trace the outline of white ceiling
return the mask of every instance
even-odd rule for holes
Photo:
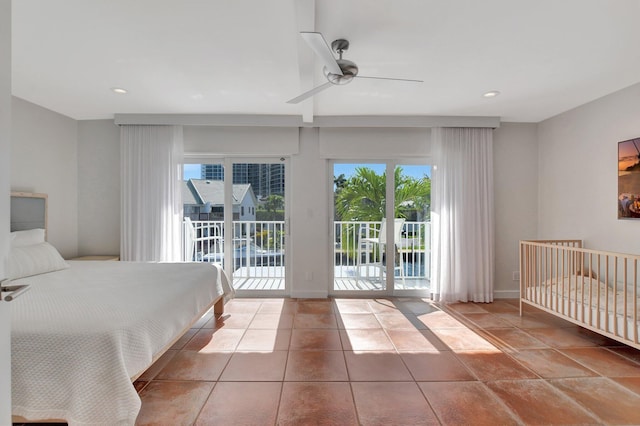
[[[77,119],[112,118],[114,113],[233,114],[303,115],[308,122],[315,116],[356,115],[396,115],[499,116],[504,121],[537,122],[636,83],[640,82],[640,0],[172,0],[14,0],[12,4],[13,95]],[[424,83],[358,79],[345,86],[335,86],[296,106],[285,101],[325,82],[319,62],[301,38],[298,31],[321,31],[329,43],[336,38],[347,38],[352,45],[344,57],[357,63],[361,75],[421,79]],[[482,97],[483,92],[498,90],[502,95],[490,99]],[[130,93],[121,96],[110,91],[114,87],[125,87]]]

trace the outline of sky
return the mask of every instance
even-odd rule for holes
[[[350,164],[336,163],[334,166],[334,176],[338,176],[343,173],[347,178],[354,174],[356,166],[365,166],[373,169],[376,173],[381,174],[385,171],[385,164]],[[430,178],[431,172],[431,167],[424,165],[402,165],[404,174],[418,179],[422,178],[426,173]],[[184,164],[184,179],[188,179],[193,178],[198,179],[201,177],[200,170],[200,164]]]
[[[200,179],[201,177],[201,165],[199,164],[184,164],[184,178],[185,180],[192,179]]]
[[[352,163],[348,164],[336,163],[334,166],[334,176],[338,176],[343,173],[347,178],[351,176],[355,173],[355,169],[360,166],[367,167],[373,170],[378,174],[384,173],[386,166],[385,164],[356,164]],[[403,170],[403,174],[419,179],[423,177],[425,174],[430,177],[431,173],[431,167],[427,165],[400,165]]]
[[[637,164],[640,157],[640,139],[634,139],[626,141],[619,142],[618,147],[618,171],[624,171],[629,167]]]

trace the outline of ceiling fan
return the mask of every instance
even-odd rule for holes
[[[288,101],[289,104],[296,104],[334,85],[343,85],[349,83],[355,78],[362,78],[388,80],[414,82],[422,83],[422,80],[407,79],[383,77],[374,77],[358,75],[358,66],[353,62],[342,58],[343,52],[349,49],[349,41],[345,39],[338,39],[333,41],[330,47],[321,33],[317,32],[300,32],[302,37],[324,63],[323,72],[328,82],[314,88]],[[339,55],[339,59],[336,60],[333,54],[334,50]]]

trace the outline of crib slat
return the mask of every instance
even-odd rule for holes
[[[619,336],[618,331],[617,322],[616,317],[617,319],[617,291],[614,290],[617,288],[618,276],[618,257],[614,255],[614,269],[613,290],[614,288],[613,295],[613,331],[614,335]]]
[[[609,317],[609,294],[608,290],[605,294],[605,331],[607,332],[611,332],[608,319]],[[607,255],[606,272],[605,270],[606,278],[606,288],[610,287],[609,286],[609,267],[610,257],[611,256]]]
[[[634,299],[633,308],[633,320],[634,320],[633,324],[636,325],[638,324],[637,310],[638,306],[637,289],[638,291],[638,259],[634,259],[634,266],[633,275],[634,279],[633,282],[633,301]],[[633,339],[635,343],[638,343],[638,327],[634,325],[633,330]],[[627,291],[625,288],[625,294]]]
[[[627,317],[627,287],[628,272],[627,268],[628,266],[627,262],[628,258],[624,258],[623,261],[624,270],[623,273],[623,281],[622,285],[623,291],[623,318],[626,319]],[[625,322],[623,332],[623,336],[626,340],[628,337],[628,328]],[[617,291],[617,286],[616,289]]]

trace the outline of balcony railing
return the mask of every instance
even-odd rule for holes
[[[233,221],[233,256],[225,256],[223,221],[197,221],[185,220],[184,225],[184,260],[224,264],[227,258],[233,258],[234,277],[253,278],[284,278],[285,252],[285,221]],[[356,269],[364,265],[379,264],[384,255],[377,244],[367,243],[365,239],[379,232],[380,222],[336,222],[334,232],[335,238],[334,245],[334,278],[347,278],[361,273]],[[430,278],[430,247],[430,222],[404,222],[401,241],[396,241],[396,266],[402,265],[402,271],[396,270],[395,276],[402,275],[405,280],[415,279],[424,280]]]
[[[378,237],[380,230],[380,222],[356,222],[352,221],[346,222],[335,221],[334,226],[334,250],[335,278],[344,278],[363,275],[362,267],[366,269],[364,275],[370,276],[370,265],[376,265],[380,269],[385,256],[383,246],[371,242],[371,237]],[[395,242],[395,276],[401,276],[405,279],[415,279],[424,280],[430,278],[430,222],[404,222],[400,240]]]
[[[285,253],[284,248],[284,221],[233,221],[233,255],[227,258],[232,258],[233,263],[234,277],[255,278],[284,278]],[[226,261],[224,242],[224,221],[192,221],[184,221],[185,230],[183,234],[185,238],[185,260],[216,263],[224,265]]]

